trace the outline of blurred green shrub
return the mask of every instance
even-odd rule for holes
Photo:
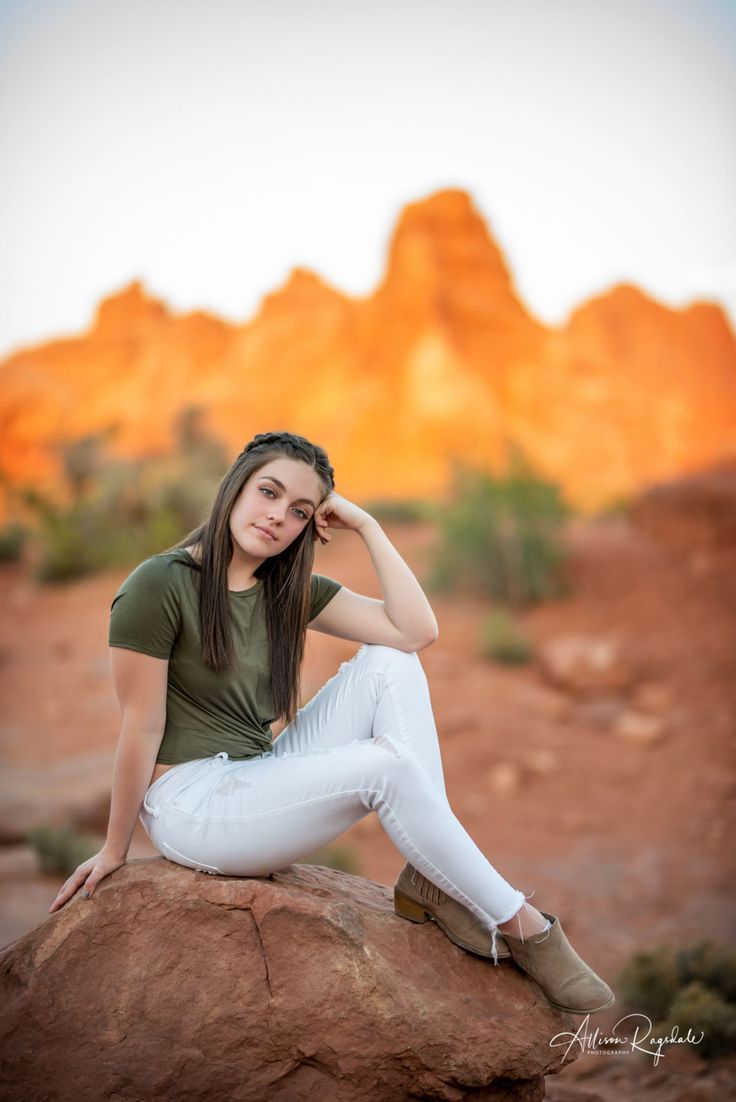
[[[631,495],[626,495],[622,494],[611,499],[592,513],[593,519],[598,519],[603,520],[609,518],[619,517],[628,515],[631,509],[633,499]]]
[[[534,654],[531,642],[519,628],[512,616],[507,610],[498,608],[488,613],[481,623],[481,653],[487,658],[503,664],[514,665],[525,664],[532,660]]]
[[[682,947],[662,946],[648,952],[636,952],[619,973],[616,990],[624,1004],[623,1013],[644,1013],[653,1023],[651,1037],[671,1036],[676,1025],[679,1037],[686,1036],[689,1028],[697,1039],[703,1031],[703,1040],[690,1046],[694,1053],[704,1059],[711,1059],[734,1051],[736,1040],[736,952],[706,939]]]
[[[561,495],[559,487],[537,475],[519,448],[510,446],[506,472],[499,476],[468,467],[460,460],[453,460],[451,501],[433,512],[441,530],[430,564],[428,586],[439,591],[468,587],[515,606],[526,605],[569,592],[563,570],[567,557],[563,539],[565,522],[572,511]]]
[[[68,876],[82,863],[98,852],[104,843],[104,839],[75,831],[70,828],[59,828],[48,825],[39,825],[26,832],[26,839],[37,855],[41,870],[48,873],[60,873]]]
[[[299,859],[299,864],[311,864],[320,865],[355,875],[360,875],[360,863],[354,846],[347,844],[337,844],[319,848],[307,856]]]
[[[224,448],[202,429],[200,408],[188,406],[175,424],[175,445],[170,455],[122,460],[111,458],[104,448],[110,429],[59,446],[67,491],[65,503],[53,502],[31,487],[17,495],[36,520],[35,539],[39,548],[33,568],[39,581],[60,581],[75,578],[101,569],[135,562],[174,544],[205,520],[219,483],[229,464]]]
[[[0,562],[19,561],[22,557],[24,548],[28,535],[27,529],[19,523],[10,523],[0,529]]]

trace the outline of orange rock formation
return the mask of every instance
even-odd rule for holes
[[[519,442],[542,472],[561,483],[569,499],[585,512],[651,483],[736,455],[736,339],[721,308],[700,302],[681,310],[666,308],[631,285],[620,285],[580,306],[561,328],[544,326],[522,304],[502,255],[470,197],[463,190],[444,190],[405,208],[390,243],[385,278],[371,297],[350,299],[307,270],[295,268],[284,286],[265,297],[255,317],[238,326],[199,311],[177,316],[136,282],[101,303],[89,333],[20,351],[0,365],[0,466],[10,481],[54,485],[58,475],[52,444],[106,427],[113,429],[109,446],[120,455],[168,450],[175,418],[184,406],[199,405],[206,411],[205,424],[235,456],[253,433],[282,427],[306,434],[328,449],[341,493],[359,498],[439,495],[447,485],[451,455],[499,470],[509,441]]]

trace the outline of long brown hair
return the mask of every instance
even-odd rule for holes
[[[257,433],[234,461],[220,483],[208,519],[168,551],[187,547],[199,543],[201,551],[199,564],[190,563],[201,575],[199,610],[203,662],[219,674],[233,667],[233,650],[227,573],[234,549],[229,524],[230,514],[241,491],[250,477],[272,459],[281,455],[308,463],[317,473],[323,488],[320,504],[335,487],[334,471],[324,450],[302,436],[288,432]],[[317,531],[313,514],[300,535],[279,554],[265,559],[255,571],[255,577],[263,579],[263,595],[268,635],[273,702],[277,717],[284,717],[287,724],[295,721],[298,707],[300,670],[303,659],[310,606],[311,579]]]

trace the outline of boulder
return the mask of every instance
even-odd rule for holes
[[[634,524],[661,543],[676,551],[690,551],[697,549],[736,548],[736,459],[730,458],[709,468],[653,485],[632,503],[630,517]]]
[[[195,871],[158,857],[130,861],[100,882],[89,901],[77,894],[62,909],[0,952],[0,1081],[12,1102],[74,1102],[226,1099],[230,1102],[401,1102],[406,1099],[535,1101],[544,1097],[544,1075],[559,1073],[573,1058],[549,1042],[559,1031],[577,1029],[578,1017],[554,1010],[534,982],[507,959],[496,966],[455,946],[435,923],[415,924],[394,915],[391,889],[369,880],[320,866],[295,864],[261,878],[227,877]]]
[[[627,690],[638,681],[639,672],[633,665],[630,649],[626,648],[621,639],[576,632],[567,632],[556,635],[538,647],[538,662],[540,673],[549,683],[573,696],[593,696],[605,693]]]

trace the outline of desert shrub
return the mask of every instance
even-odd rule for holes
[[[182,413],[175,427],[175,445],[171,455],[128,459],[111,459],[104,447],[109,429],[60,446],[66,488],[65,501],[52,501],[33,488],[22,493],[23,504],[31,510],[37,521],[36,536],[39,550],[34,567],[38,580],[64,581],[102,569],[137,562],[175,543],[203,521],[228,461],[224,448],[201,429],[199,409],[191,406]]]
[[[691,1046],[693,1051],[705,1060],[733,1051],[736,1040],[736,953],[709,940],[700,941],[679,947],[661,946],[651,951],[635,953],[620,972],[616,989],[624,1004],[624,1013],[644,1013],[653,1022],[651,1037],[671,1036],[676,1025],[678,1036],[686,1036],[689,1028],[697,1039],[703,1032],[702,1041]]]
[[[618,992],[627,1004],[654,1020],[665,1015],[681,984],[681,980],[674,953],[669,947],[659,947],[652,951],[634,953],[621,972],[618,979]]]
[[[134,503],[101,496],[93,500],[73,503],[66,507],[55,508],[46,514],[40,531],[41,549],[35,568],[36,578],[45,581],[64,581],[112,566],[123,565],[146,557],[177,541],[184,532],[182,516],[169,506],[156,507],[143,499]]]
[[[538,476],[518,449],[513,449],[504,475],[496,476],[487,471],[469,468],[461,460],[453,463],[453,489],[450,501],[434,513],[441,532],[433,552],[428,581],[429,587],[441,590],[469,587],[491,597],[516,606],[530,604],[567,591],[563,568],[567,558],[563,540],[563,525],[571,511],[561,496],[558,486]]]
[[[60,873],[68,876],[82,863],[97,853],[104,843],[104,839],[83,833],[64,827],[59,828],[44,824],[31,828],[26,834],[26,839],[37,854],[41,870],[48,873]]]
[[[20,524],[14,522],[6,525],[0,529],[0,562],[9,562],[18,561],[22,558],[24,546],[28,535],[27,530]]]
[[[313,864],[335,869],[354,875],[360,875],[360,863],[355,848],[347,844],[338,844],[322,847],[305,857],[300,858],[298,864]]]
[[[500,607],[489,612],[481,624],[481,653],[487,658],[503,664],[515,665],[528,663],[533,657],[533,648],[530,641],[519,628],[509,611]]]
[[[690,1028],[693,1038],[692,1049],[705,1060],[733,1053],[736,1045],[736,1005],[726,1000],[715,990],[696,980],[688,984],[679,991],[672,1002],[665,1018],[656,1024],[652,1035],[661,1037],[672,1036],[676,1026],[678,1036],[685,1036]]]
[[[708,938],[679,948],[677,955],[677,963],[682,982],[686,984],[694,980],[701,980],[708,986],[722,994],[728,1001],[736,1003],[736,951],[726,950]]]

